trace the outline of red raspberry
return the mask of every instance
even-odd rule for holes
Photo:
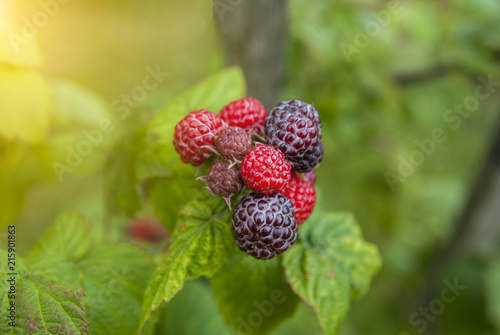
[[[259,100],[251,97],[236,100],[223,107],[219,114],[222,120],[230,126],[236,126],[263,134],[265,120],[267,115],[265,108]]]
[[[174,135],[173,143],[177,152],[179,153],[182,161],[196,166],[200,165],[212,154],[211,150],[202,146],[214,146],[215,142],[215,138],[223,126],[222,120],[214,113],[203,109],[198,111],[194,111],[190,113],[176,125]]]
[[[308,182],[295,175],[293,175],[288,185],[288,186],[285,190],[278,192],[284,195],[292,202],[294,209],[294,216],[297,224],[300,225],[306,221],[312,213],[316,204],[316,192],[313,186]]]
[[[285,189],[291,177],[291,165],[280,151],[271,145],[267,145],[257,144],[244,158],[241,165],[241,176],[244,182],[251,188],[260,193],[271,194]]]

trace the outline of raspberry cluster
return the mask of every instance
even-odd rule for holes
[[[245,185],[256,192],[245,195],[236,206],[233,213],[233,226],[236,243],[241,250],[258,259],[269,259],[281,254],[294,244],[298,231],[298,227],[308,219],[314,209],[316,202],[316,192],[314,188],[316,177],[314,170],[322,160],[324,150],[321,142],[322,132],[321,120],[317,110],[311,105],[299,100],[287,100],[280,103],[267,114],[262,104],[256,99],[249,97],[234,101],[223,107],[218,115],[204,110],[195,111],[190,113],[176,125],[173,140],[174,146],[182,161],[199,167],[213,154],[217,154],[217,159],[209,168],[207,177],[198,177],[207,183],[206,188],[214,195],[223,197],[231,209],[231,196],[245,191]],[[253,135],[268,143],[262,143],[252,140]]]

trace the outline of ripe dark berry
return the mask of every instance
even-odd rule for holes
[[[284,189],[288,184],[291,177],[291,166],[282,153],[274,147],[270,145],[266,145],[258,144],[245,156],[241,164],[241,176],[246,185],[260,193],[269,194],[277,192]]]
[[[316,192],[313,186],[308,182],[295,175],[293,175],[286,189],[280,193],[284,194],[292,202],[294,209],[294,215],[297,225],[300,225],[306,221],[312,213],[316,204]]]
[[[174,135],[173,143],[176,150],[180,155],[182,161],[196,166],[201,165],[207,158],[211,156],[212,151],[203,146],[214,146],[216,137],[223,126],[222,120],[214,113],[203,110],[191,112],[182,120],[176,125]]]
[[[310,171],[320,163],[323,157],[323,153],[324,149],[321,142],[321,122],[315,108],[310,105],[296,100],[288,100],[275,107],[269,114],[265,122],[265,135],[268,143],[278,148],[292,164],[292,170],[299,172],[306,172]]]
[[[322,125],[320,117],[318,112],[316,108],[312,105],[300,100],[285,100],[277,105],[273,110],[274,114],[283,112],[286,113],[301,114],[312,120],[319,129],[320,133],[320,139],[322,136],[321,132],[322,130]]]
[[[315,185],[317,178],[316,174],[315,174],[314,170],[311,170],[311,171],[303,173],[302,175],[302,179],[306,180],[308,182],[312,185]]]
[[[259,100],[251,97],[236,100],[223,107],[219,114],[222,120],[230,126],[237,126],[247,130],[256,132],[257,133],[263,133],[264,123],[267,113],[265,108]]]
[[[236,207],[233,213],[233,226],[238,247],[244,252],[258,259],[270,259],[284,252],[296,241],[297,233],[297,226],[294,217],[294,213],[292,204],[288,198],[281,194],[266,195],[259,193],[252,193],[241,200]]]
[[[243,183],[240,178],[240,174],[239,169],[236,165],[229,167],[231,163],[224,161],[218,161],[210,167],[206,180],[207,180],[207,185],[212,192],[216,195],[223,197],[229,197],[236,193],[240,192],[243,187]]]
[[[216,138],[215,143],[216,148],[220,155],[224,157],[229,159],[233,158],[239,161],[241,161],[246,154],[252,149],[253,145],[252,141],[251,136],[248,132],[239,127],[231,126],[224,129],[220,133]]]

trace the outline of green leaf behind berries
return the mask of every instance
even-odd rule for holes
[[[255,259],[238,251],[211,280],[212,288],[220,309],[227,323],[233,327],[237,333],[267,334],[285,320],[293,315],[300,300],[291,289],[284,276],[282,266],[277,258],[264,261]],[[255,318],[262,321],[256,323]]]
[[[229,256],[234,246],[234,239],[230,221],[230,212],[221,198],[210,197],[205,200],[195,200],[186,205],[181,212],[175,229],[172,235],[172,242],[164,260],[157,268],[146,290],[140,322],[140,327],[143,327],[151,316],[151,312],[155,310],[163,303],[169,302],[182,288],[185,282],[202,276],[211,277],[217,272]]]

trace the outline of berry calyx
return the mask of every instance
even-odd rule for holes
[[[292,203],[294,208],[294,215],[297,225],[303,224],[309,217],[312,213],[316,204],[316,192],[313,186],[307,181],[302,179],[295,175],[293,175],[288,185],[288,186],[285,190],[280,192],[286,196]]]
[[[258,144],[245,156],[241,164],[241,177],[245,184],[259,193],[269,194],[278,192],[285,189],[291,177],[291,166],[281,151],[270,145],[266,145]]]
[[[259,100],[251,97],[248,97],[233,101],[223,107],[219,114],[220,118],[229,126],[236,126],[257,133],[263,133],[264,124],[267,114],[265,108]]]
[[[194,111],[190,113],[176,125],[174,134],[173,143],[176,150],[179,154],[182,162],[191,164],[195,166],[201,165],[206,159],[212,155],[212,151],[206,146],[214,146],[216,137],[223,126],[222,120],[214,113],[203,109],[198,111]]]
[[[240,162],[248,152],[252,149],[253,145],[252,139],[250,134],[242,128],[234,126],[230,126],[222,130],[215,140],[215,147],[219,154],[225,158],[230,159],[234,159]]]
[[[277,194],[267,195],[259,193],[253,193],[243,198],[237,205],[233,213],[233,227],[238,247],[244,252],[258,259],[270,259],[284,252],[296,241],[297,233],[297,226],[294,217],[293,205],[287,197],[281,194]]]

